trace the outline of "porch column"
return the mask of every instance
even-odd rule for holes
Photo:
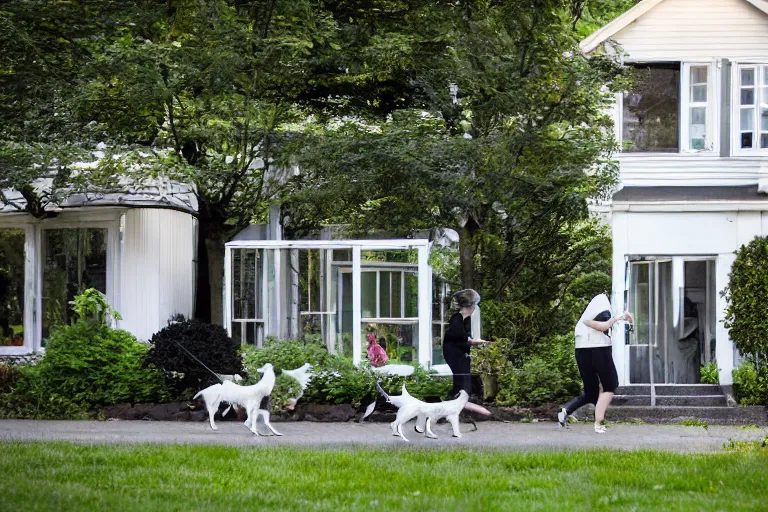
[[[428,369],[431,365],[432,355],[431,310],[431,270],[428,263],[429,250],[427,246],[420,246],[418,249],[418,310],[419,324],[418,359],[421,366]]]
[[[361,248],[357,245],[352,247],[352,308],[353,322],[352,331],[353,363],[356,367],[360,364],[362,351],[361,328]]]
[[[614,315],[622,313],[628,308],[625,298],[625,291],[628,295],[630,285],[626,267],[626,256],[628,252],[628,242],[626,234],[627,226],[627,216],[622,212],[612,212],[612,230],[613,242],[612,265],[612,307]],[[621,322],[614,326],[612,338],[612,353],[618,376],[620,385],[629,385],[628,356],[628,351],[625,344],[625,323]]]
[[[724,327],[725,311],[728,302],[721,295],[722,290],[728,285],[729,281],[728,275],[736,256],[732,253],[718,254],[716,266],[716,318],[717,322],[716,331],[716,348],[715,352],[717,364],[719,372],[719,383],[724,386],[733,384],[732,372],[734,368],[734,346],[732,341],[730,340],[728,330]]]
[[[224,298],[224,313],[224,325],[229,337],[232,337],[232,301],[231,296],[233,291],[232,274],[232,248],[225,246],[224,263],[224,288],[223,292]]]

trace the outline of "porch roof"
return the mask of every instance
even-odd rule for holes
[[[648,187],[625,187],[614,194],[612,203],[695,203],[718,202],[747,202],[751,203],[758,202],[765,203],[768,207],[768,194],[759,193],[757,184],[746,186],[704,186],[694,187],[672,186]]]

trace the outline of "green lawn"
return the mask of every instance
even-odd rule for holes
[[[576,452],[523,452],[494,450],[376,449],[238,448],[231,447],[131,445],[125,446],[87,446],[64,443],[11,443],[0,443],[0,510],[95,510],[177,510],[185,512],[207,510],[362,510],[367,509],[416,511],[441,510],[764,510],[768,507],[768,457],[763,453],[730,453],[699,455],[682,455],[657,452],[580,451]]]

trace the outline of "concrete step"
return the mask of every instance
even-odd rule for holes
[[[605,417],[610,421],[641,421],[649,423],[674,423],[690,419],[697,419],[711,423],[724,424],[751,425],[768,425],[768,408],[761,406],[717,407],[673,406],[629,406],[609,407]]]
[[[655,391],[657,396],[703,396],[722,395],[723,392],[720,386],[716,384],[680,384],[674,385],[664,384],[655,385]]]
[[[656,406],[698,406],[702,407],[723,406],[727,405],[726,399],[724,395],[677,396],[668,396],[656,395]],[[612,402],[612,406],[651,406],[651,395],[616,395]]]
[[[634,395],[645,395],[650,396],[650,385],[629,385],[625,386],[620,386],[616,391],[616,395],[621,395],[625,396]]]

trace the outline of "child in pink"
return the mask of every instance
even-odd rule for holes
[[[377,342],[375,334],[372,332],[368,332],[367,339],[369,343],[368,352],[368,357],[372,366],[377,367],[385,365],[389,360],[389,359],[383,347]]]

